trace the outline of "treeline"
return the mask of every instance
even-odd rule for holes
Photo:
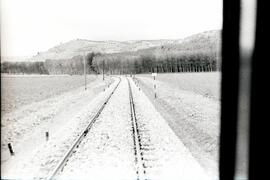
[[[18,74],[49,74],[48,70],[46,69],[45,64],[44,62],[1,62],[1,73]]]
[[[219,52],[215,51],[211,51],[199,50],[201,51],[169,52],[159,52],[143,51],[138,54],[132,53],[125,53],[105,54],[94,57],[93,65],[100,74],[104,68],[105,73],[115,74],[119,74],[134,73],[132,74],[155,72],[161,73],[170,72],[194,72],[211,71],[215,71],[220,70],[220,66],[218,61],[219,57]]]
[[[137,52],[128,52],[105,54],[98,55],[94,57],[93,61],[93,65],[97,70],[100,74],[103,70],[107,73],[113,74],[140,73],[159,72],[157,73],[174,72],[191,72],[214,71],[218,71],[221,69],[220,64],[220,50],[221,44],[220,31],[213,31],[211,32],[201,33],[190,37],[183,40],[183,42],[164,46],[150,48],[136,51]]]
[[[173,72],[195,72],[216,71],[220,70],[219,53],[218,51],[204,50],[177,51],[173,50],[144,50],[140,51],[107,54],[93,53],[89,53],[86,57],[86,74],[99,74],[103,73],[114,74],[127,74],[131,73],[134,74],[154,72],[160,73]],[[24,74],[62,74],[79,75],[84,73],[84,57],[79,55],[68,59],[52,60],[48,59],[43,62],[5,62],[1,63],[1,73]]]
[[[69,75],[83,74],[84,72],[84,57],[79,55],[80,56],[75,56],[70,59],[51,60],[49,59],[45,60],[45,62],[5,62],[1,63],[1,73],[18,74],[71,74]],[[93,57],[97,55],[99,53],[88,53],[86,57],[86,70],[87,74],[94,73],[98,73],[92,65]]]
[[[115,53],[108,53],[104,54],[91,52],[86,55],[86,73],[88,74],[93,73],[124,74],[134,73],[132,74],[155,72],[161,73],[172,72],[189,72],[220,71],[220,50],[221,44],[220,31],[213,31],[211,32],[201,33],[185,39],[180,43],[178,42],[168,45],[144,49],[136,51]],[[1,63],[1,73],[28,73],[51,74],[83,74],[84,70],[84,57],[80,55],[68,59],[52,60],[48,59],[42,62]]]
[[[84,60],[82,56],[75,56],[70,59],[66,59],[54,60],[49,59],[45,60],[45,66],[49,73],[50,74],[83,74],[84,66]]]
[[[44,64],[45,64],[45,68],[48,70],[49,74],[72,74],[70,75],[79,74],[83,74],[84,72],[84,57],[80,55],[76,56],[75,56],[70,59],[66,59],[54,60],[47,59]],[[88,53],[86,57],[86,73],[89,74],[97,73],[96,69],[92,66],[92,64],[93,58],[97,55],[101,55],[98,53],[90,52],[92,53]]]

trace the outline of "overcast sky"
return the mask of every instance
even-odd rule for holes
[[[1,0],[1,50],[2,56],[20,56],[33,55],[40,51],[44,51],[62,42],[66,42],[73,39],[106,40],[118,40],[157,39],[177,39],[185,37],[198,32],[215,29],[221,29],[222,25],[222,0]]]

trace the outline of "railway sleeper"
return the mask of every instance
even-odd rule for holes
[[[147,147],[149,148],[143,147],[140,149],[143,151],[151,151],[155,150],[155,148]]]

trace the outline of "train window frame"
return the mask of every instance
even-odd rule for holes
[[[240,42],[241,4],[244,0],[223,0],[223,18],[222,41],[222,69],[221,92],[221,116],[219,162],[219,180],[228,180],[237,179],[236,175],[237,141],[237,133],[241,127],[238,125],[239,119],[239,114],[244,113],[239,110],[239,85],[244,81],[240,74],[241,69],[244,66],[249,66],[250,70],[248,76],[248,80],[250,84],[250,90],[248,98],[250,105],[247,112],[248,118],[249,130],[246,130],[248,142],[248,169],[245,179],[255,180],[256,179],[261,179],[265,176],[267,172],[263,163],[266,153],[266,148],[264,147],[266,134],[267,130],[265,130],[266,126],[264,120],[267,115],[267,107],[262,105],[265,99],[270,95],[266,92],[270,89],[265,86],[265,82],[267,82],[267,66],[262,66],[259,64],[266,62],[267,52],[265,44],[267,39],[266,22],[266,4],[258,0],[256,2],[255,18],[256,20],[255,25],[254,42],[254,46],[250,54],[250,64],[245,64],[245,57],[240,55],[241,49]]]

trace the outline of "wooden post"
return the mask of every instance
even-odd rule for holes
[[[14,155],[14,151],[13,151],[11,143],[8,143],[8,148],[11,155],[12,157]]]
[[[84,75],[85,87],[85,91],[87,89],[86,84],[86,56],[84,54]]]
[[[48,130],[45,134],[46,140],[47,142],[49,139],[49,134]]]
[[[104,59],[103,61],[103,82],[104,80]]]
[[[154,86],[155,96],[156,99],[156,85],[154,81]],[[154,76],[154,80],[155,80],[155,74]]]

